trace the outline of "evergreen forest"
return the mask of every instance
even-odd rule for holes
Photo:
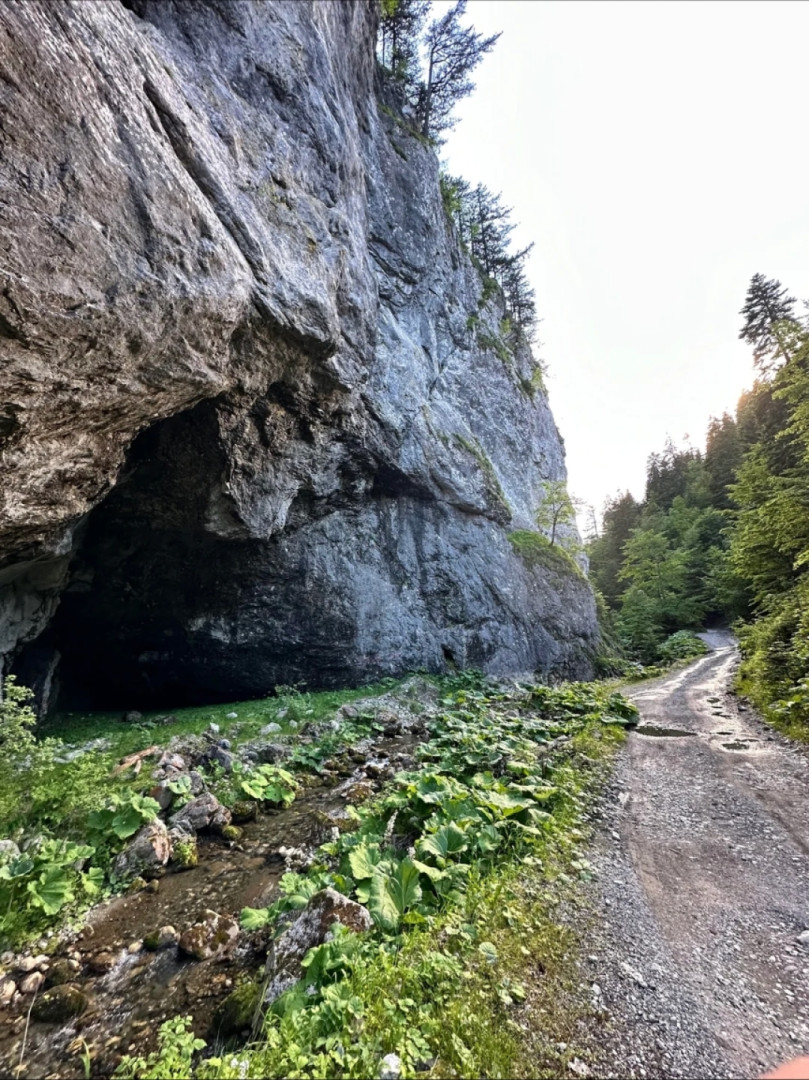
[[[626,491],[607,503],[600,532],[588,542],[591,580],[598,593],[605,635],[612,645],[646,666],[670,658],[670,636],[712,625],[732,625],[739,635],[743,659],[739,676],[740,688],[773,719],[799,731],[809,720],[809,613],[809,338],[806,318],[796,313],[796,301],[778,281],[755,274],[742,309],[741,338],[751,346],[757,376],[752,388],[741,395],[734,415],[710,418],[704,452],[690,446],[678,447],[670,440],[648,458],[644,499],[637,501]]]

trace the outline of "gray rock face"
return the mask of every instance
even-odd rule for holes
[[[134,837],[117,857],[114,866],[114,876],[125,879],[139,875],[147,879],[160,876],[169,860],[172,852],[172,845],[166,825],[159,819],[155,819],[136,833]]]
[[[51,693],[55,671],[67,700],[120,705],[250,696],[299,679],[324,687],[420,667],[479,666],[495,673],[531,669],[586,676],[597,630],[592,595],[584,580],[522,563],[507,534],[532,527],[544,480],[564,477],[563,448],[529,350],[502,348],[500,295],[488,295],[443,212],[436,156],[377,103],[374,3],[199,0],[33,0],[0,8],[0,101],[4,117],[0,166],[0,656]]]
[[[367,909],[331,888],[327,888],[313,895],[304,909],[297,913],[281,935],[272,943],[266,965],[267,984],[264,998],[265,1004],[270,1004],[295,983],[302,975],[302,961],[310,949],[324,942],[336,923],[355,933],[362,933],[372,929],[373,921]]]

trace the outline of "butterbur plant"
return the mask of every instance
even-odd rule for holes
[[[0,939],[5,943],[15,942],[22,935],[46,924],[78,898],[92,898],[100,892],[104,879],[103,871],[96,867],[85,868],[96,851],[92,846],[51,839],[20,852],[12,848],[0,858]]]
[[[122,841],[127,839],[143,826],[156,818],[160,810],[159,804],[152,798],[134,792],[122,793],[116,792],[108,797],[106,806],[89,814],[88,821],[89,830],[99,833],[106,839],[113,836]]]
[[[295,799],[299,786],[293,774],[279,767],[266,764],[258,767],[248,773],[243,771],[238,774],[238,781],[243,794],[258,801],[279,804],[285,807],[289,806]]]

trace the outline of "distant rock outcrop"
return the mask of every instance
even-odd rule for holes
[[[543,480],[564,477],[563,448],[528,348],[506,349],[501,339],[502,298],[484,285],[442,208],[436,155],[381,101],[374,55],[377,7],[370,3],[198,0],[28,0],[0,7],[0,657],[46,698],[56,675],[69,699],[87,704],[158,703],[258,695],[277,683],[344,684],[411,669],[475,666],[494,672],[531,669],[586,676],[597,630],[592,593],[582,577],[524,564],[508,532],[531,528]]]

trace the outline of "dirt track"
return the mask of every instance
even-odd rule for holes
[[[641,727],[631,735],[602,810],[605,822],[596,845],[603,927],[596,932],[588,965],[593,1003],[604,1014],[607,1036],[601,1043],[596,1075],[626,1077],[753,1077],[783,1061],[809,1052],[809,947],[796,940],[809,926],[809,761],[805,751],[777,735],[727,692],[738,655],[730,634],[715,632],[707,636],[714,651],[686,669],[629,691],[641,714]],[[673,730],[681,734],[643,734],[644,726]]]

